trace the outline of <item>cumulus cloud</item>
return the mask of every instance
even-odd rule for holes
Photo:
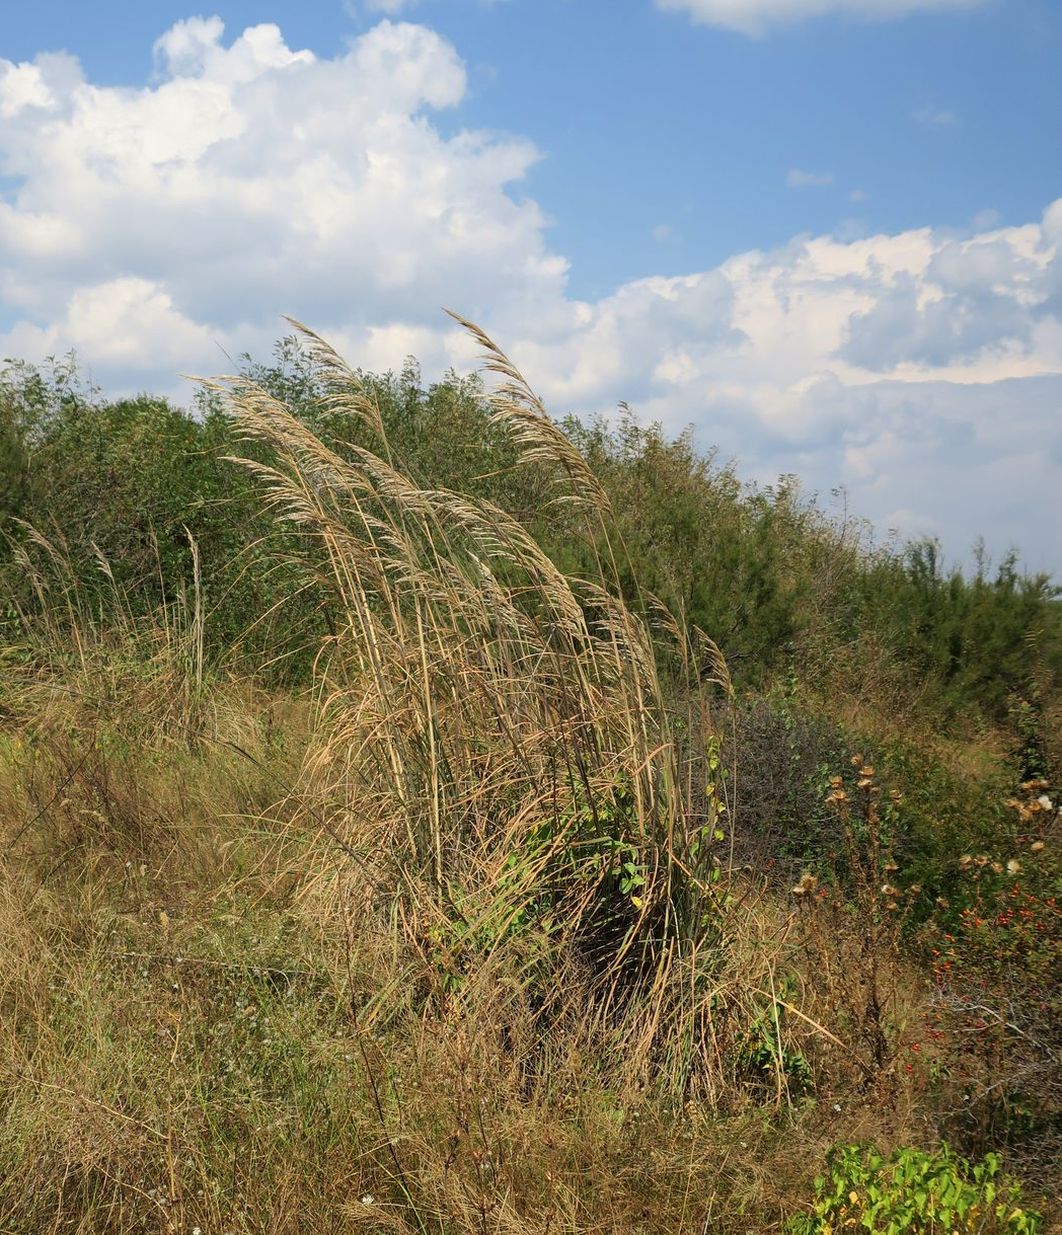
[[[205,355],[210,348],[211,330],[189,319],[176,308],[168,292],[158,284],[138,277],[121,277],[103,283],[75,288],[61,317],[43,327],[22,322],[11,331],[6,342],[24,354],[61,354],[74,339],[87,357],[107,371],[118,371],[125,375],[145,373],[156,376],[161,368],[179,369],[189,355]]]
[[[704,444],[716,444],[761,480],[796,471],[821,491],[847,484],[853,508],[903,532],[937,531],[958,554],[982,531],[998,551],[1019,541],[1035,564],[1061,568],[1055,538],[1062,487],[1062,199],[1025,227],[1003,227],[988,217],[964,235],[920,229],[894,235],[801,237],[777,250],[739,253],[715,269],[627,282],[599,300],[577,300],[567,288],[567,261],[547,246],[545,218],[519,183],[539,154],[521,138],[440,125],[437,112],[459,108],[468,88],[455,47],[425,27],[383,20],[331,59],[289,47],[275,25],[254,26],[228,40],[218,19],[189,19],[164,32],[155,45],[155,78],[139,89],[97,85],[65,54],[0,65],[0,352],[35,359],[76,347],[106,390],[177,389],[175,373],[229,368],[224,354],[267,353],[285,311],[314,324],[358,365],[386,369],[415,353],[429,374],[470,363],[473,348],[437,309],[445,303],[482,322],[509,350],[557,411],[607,412],[621,398],[675,430],[693,421]]]
[[[1038,224],[959,237],[926,229],[847,241],[834,237],[801,238],[778,250],[737,255],[713,272],[628,284],[612,297],[583,307],[580,319],[563,340],[515,335],[514,353],[560,406],[602,406],[622,396],[674,430],[693,422],[702,439],[739,458],[763,482],[794,471],[820,492],[846,485],[856,510],[905,535],[937,534],[954,554],[965,554],[979,532],[998,554],[1017,543],[1037,567],[1061,569],[1056,531],[1062,520],[1062,264],[1062,208],[1059,201]]]
[[[917,12],[949,10],[974,7],[986,0],[655,0],[660,9],[685,13],[696,22],[728,29],[751,35],[760,35],[770,28],[813,18],[835,15],[876,20],[903,17]]]
[[[243,322],[274,322],[282,309],[348,324],[376,325],[380,313],[409,317],[460,293],[474,307],[484,307],[500,285],[560,287],[566,264],[544,250],[542,216],[534,202],[519,202],[507,191],[539,157],[530,142],[468,131],[446,138],[427,120],[431,112],[457,106],[467,89],[464,68],[452,45],[424,27],[381,22],[333,60],[289,49],[275,25],[254,26],[226,45],[221,21],[195,19],[175,25],[155,43],[158,82],[138,90],[94,86],[69,57],[42,57],[28,66],[0,62],[0,108],[10,117],[0,129],[0,171],[15,186],[0,194],[0,292],[8,308],[49,323],[60,321],[75,291],[132,276],[162,287],[188,319],[213,325],[222,340]]]

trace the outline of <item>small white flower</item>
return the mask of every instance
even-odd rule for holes
[[[360,1199],[361,1203],[366,1206],[370,1206],[375,1204],[375,1197],[371,1194],[366,1193]]]

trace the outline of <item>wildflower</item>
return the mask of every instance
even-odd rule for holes
[[[1050,798],[1045,794],[1044,794],[1037,798],[1037,803],[1043,810],[1048,811],[1053,810],[1053,804]]]
[[[795,895],[801,896],[814,889],[817,884],[817,877],[809,872],[804,872],[801,876],[799,881],[795,886],[791,888],[791,892]]]
[[[375,1197],[371,1194],[368,1193],[361,1196],[360,1201],[361,1204],[367,1206],[371,1206],[375,1204]]]
[[[914,896],[921,894],[922,889],[921,884],[915,883],[908,888],[908,894]]]
[[[1011,858],[1006,865],[1007,872],[1011,875],[1015,875],[1019,873],[1021,869],[1021,863],[1015,858]]]
[[[991,863],[991,868],[993,872],[998,875],[1003,873],[1003,868],[1002,864],[997,861]]]
[[[1030,845],[1030,851],[1036,853],[1040,852],[1045,848],[1045,844],[1042,840],[1038,840]]]
[[[899,889],[898,889],[888,882],[882,885],[881,890],[882,894],[889,897],[895,897],[900,895]]]
[[[884,864],[884,870],[889,873],[898,871],[899,868],[896,862],[890,860]]]

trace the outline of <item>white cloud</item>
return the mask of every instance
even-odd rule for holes
[[[220,343],[245,322],[273,331],[282,311],[349,324],[431,311],[456,295],[483,308],[500,281],[525,289],[538,282],[558,288],[566,265],[544,249],[542,216],[534,202],[519,203],[506,191],[538,158],[530,142],[466,131],[445,139],[429,121],[431,111],[456,106],[466,93],[465,70],[452,46],[424,27],[381,22],[334,60],[288,49],[275,25],[252,27],[226,46],[220,21],[191,20],[177,25],[155,43],[159,82],[143,90],[97,87],[84,81],[74,62],[40,60],[29,66],[44,83],[33,93],[49,107],[26,106],[26,68],[0,62],[0,106],[15,113],[0,129],[0,171],[17,185],[0,194],[0,291],[7,308],[38,322],[61,322],[76,291],[132,276],[163,288],[187,320],[209,325]],[[185,364],[215,362],[213,348],[199,361],[189,356]]]
[[[808,19],[833,15],[878,20],[901,17],[921,11],[947,10],[974,7],[986,0],[656,0],[657,8],[685,13],[698,23],[720,27],[751,35],[760,35],[773,26],[789,24]]]
[[[2,93],[0,104],[0,117],[11,119],[27,109],[51,109],[54,97],[46,82],[44,73],[39,65],[24,63],[19,65],[6,64],[0,78],[0,89]]]
[[[777,251],[742,253],[706,274],[631,283],[604,301],[584,306],[564,337],[543,340],[527,328],[512,337],[514,354],[558,407],[605,407],[621,397],[674,430],[694,422],[702,439],[739,458],[762,482],[795,471],[820,492],[847,485],[855,510],[905,534],[940,533],[952,554],[965,554],[979,532],[997,554],[1018,543],[1035,566],[1062,570],[1056,531],[1062,520],[1062,367],[1062,200],[1037,224],[957,238],[926,229],[847,241],[832,237],[802,238]]]
[[[831,186],[834,182],[834,177],[832,173],[816,173],[794,168],[789,170],[786,177],[786,183],[788,188],[820,187]]]
[[[538,153],[520,138],[439,127],[433,113],[459,107],[467,90],[464,68],[453,46],[424,27],[382,21],[333,59],[290,49],[275,25],[252,27],[227,44],[217,19],[194,19],[176,25],[156,42],[156,81],[138,90],[94,85],[69,56],[43,56],[28,64],[0,66],[0,322],[0,353],[34,359],[76,347],[106,390],[177,389],[175,373],[229,368],[223,353],[266,355],[285,311],[308,321],[365,368],[396,366],[412,351],[430,374],[471,361],[471,345],[437,309],[447,304],[482,322],[510,351],[558,411],[606,411],[622,398],[676,430],[694,421],[704,444],[717,444],[761,480],[795,470],[821,491],[847,484],[854,509],[908,532],[935,529],[958,554],[982,531],[997,552],[1017,540],[1036,564],[1062,568],[1054,532],[1062,519],[1062,199],[1026,227],[1004,227],[987,215],[965,236],[922,229],[891,235],[802,237],[776,251],[739,253],[716,269],[625,283],[600,300],[580,301],[567,292],[567,261],[547,247],[545,216],[517,187]]]
[[[7,335],[7,349],[36,355],[60,354],[69,348],[71,339],[95,365],[130,376],[139,373],[158,375],[160,370],[180,368],[189,355],[206,355],[212,346],[210,329],[189,319],[176,309],[170,296],[161,286],[139,277],[120,277],[104,283],[78,288],[72,294],[63,316],[43,327],[21,322]]]

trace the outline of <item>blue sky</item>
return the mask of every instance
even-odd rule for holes
[[[1062,524],[1062,277],[1056,257],[1062,210],[1062,5],[1052,0],[318,0],[315,4],[43,1],[10,7],[0,31],[0,347],[10,356],[76,348],[109,389],[153,386],[180,394],[174,373],[218,365],[221,350],[267,350],[281,311],[295,312],[339,340],[355,363],[386,365],[415,350],[429,371],[471,359],[436,311],[443,302],[484,319],[560,411],[603,411],[622,398],[676,430],[689,422],[758,480],[794,470],[823,492],[844,484],[856,511],[904,534],[935,533],[958,558],[980,532],[996,553],[1020,543],[1031,565],[1062,571],[1057,530]]]

